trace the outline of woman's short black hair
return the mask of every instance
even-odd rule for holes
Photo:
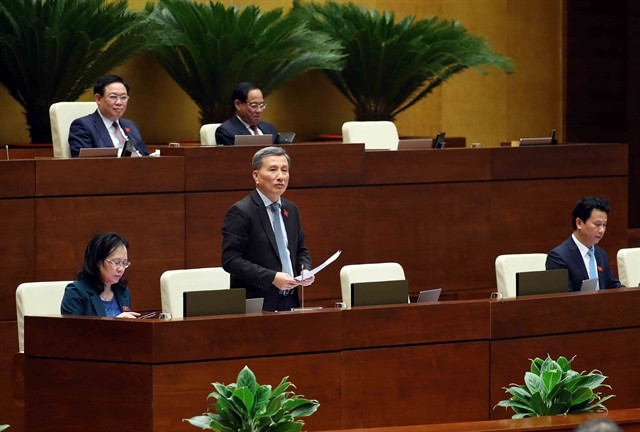
[[[99,263],[103,261],[116,249],[122,246],[128,249],[129,245],[128,241],[122,236],[113,232],[105,232],[94,236],[88,244],[85,251],[84,258],[84,262],[82,270],[78,272],[77,277],[80,280],[85,280],[100,293],[104,290],[104,282],[102,281]],[[122,279],[114,286],[126,287],[127,281]]]

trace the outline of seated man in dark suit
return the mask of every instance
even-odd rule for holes
[[[275,127],[269,123],[260,120],[263,111],[267,106],[264,101],[262,91],[251,83],[244,82],[237,85],[232,94],[232,99],[235,109],[235,115],[220,125],[217,129],[215,135],[217,145],[234,145],[235,135],[264,135],[271,134],[275,144],[277,136],[277,131]]]
[[[569,269],[569,291],[580,291],[583,280],[599,277],[598,289],[620,288],[624,286],[614,276],[609,263],[609,259],[605,251],[596,245],[603,238],[607,224],[607,219],[610,208],[609,202],[601,198],[588,196],[579,200],[572,213],[573,234],[560,245],[553,249],[547,256],[546,265],[546,270],[563,269]]]
[[[81,148],[115,147],[122,148],[128,140],[135,141],[135,152],[131,155],[149,155],[146,145],[142,139],[137,123],[120,117],[125,113],[129,98],[129,86],[121,77],[114,75],[108,75],[100,78],[94,86],[94,97],[97,104],[97,110],[92,114],[78,118],[71,123],[69,134],[69,144],[72,157],[78,157]]]

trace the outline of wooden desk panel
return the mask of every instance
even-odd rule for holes
[[[12,160],[10,161],[4,161],[0,162],[0,189],[0,199],[6,198],[33,197],[35,194],[35,160]]]
[[[212,146],[210,147],[183,147],[162,149],[162,155],[183,156],[185,161],[186,183],[186,191],[223,191],[254,188],[255,184],[251,176],[253,155],[261,148],[257,146]],[[364,144],[345,145],[341,143],[314,143],[289,145],[283,146],[291,158],[291,173],[290,188],[345,186],[357,184],[362,181],[364,170]]]
[[[117,194],[165,192],[184,192],[184,162],[182,158],[160,157],[137,158],[132,158],[40,159],[36,159],[36,196],[102,195]]]
[[[412,183],[463,181],[486,181],[491,178],[490,149],[456,149],[399,151],[365,151],[365,184],[372,185]]]
[[[154,432],[188,432],[194,429],[190,424],[180,422],[181,419],[201,414],[213,400],[206,400],[206,396],[215,390],[210,383],[217,382],[229,383],[236,382],[238,372],[246,365],[253,371],[259,384],[271,384],[274,389],[286,375],[296,387],[291,389],[295,393],[320,402],[319,410],[311,416],[302,419],[305,423],[304,430],[339,429],[341,412],[340,373],[340,354],[336,352],[294,356],[290,355],[264,358],[251,358],[217,361],[160,365],[153,367]]]
[[[72,280],[83,263],[85,246],[96,233],[114,231],[126,237],[130,244],[128,256],[133,264],[125,274],[132,292],[132,307],[138,310],[158,310],[160,306],[159,278],[164,270],[185,268],[185,210],[183,194],[118,195],[99,197],[41,198],[36,200],[35,246],[36,278],[40,280]]]
[[[366,210],[363,215],[365,227],[364,238],[364,257],[357,262],[398,262],[403,266],[411,294],[416,295],[421,290],[441,287],[447,294],[462,289],[475,289],[495,285],[494,258],[487,249],[492,241],[490,229],[493,216],[491,209],[491,185],[487,182],[451,183],[386,186],[366,188],[364,203]]]
[[[410,304],[403,307],[396,305],[359,307],[343,311],[343,325],[342,344],[345,349],[350,349],[460,341],[489,340],[489,303],[485,300],[459,302],[441,302],[430,304]],[[455,316],[455,320],[450,319]]]
[[[607,408],[614,409],[634,408],[640,406],[640,375],[638,371],[638,358],[640,354],[640,328],[636,327],[629,329],[577,332],[560,335],[499,340],[491,342],[490,402],[492,407],[500,401],[508,397],[503,388],[513,383],[523,384],[525,371],[530,369],[530,359],[538,357],[544,359],[548,353],[554,359],[562,355],[569,359],[576,355],[571,369],[581,372],[589,372],[596,368],[609,378],[604,383],[610,385],[612,389],[602,388],[598,390],[604,395],[613,394],[617,396],[605,403]],[[491,418],[510,418],[512,411],[497,408],[491,412]],[[570,318],[557,314],[554,319],[546,321],[548,326],[552,327]],[[614,319],[613,314],[607,314],[606,319]]]
[[[462,342],[462,343],[407,346],[391,348],[342,351],[342,427],[346,429],[433,423],[452,421],[468,421],[486,419],[488,403],[487,387],[489,364],[489,342]]]
[[[626,144],[572,144],[570,145],[536,146],[524,147],[502,147],[492,148],[491,165],[491,178],[495,180],[503,179],[507,180],[532,178],[570,178],[583,177],[628,176],[628,150]]]
[[[491,302],[491,336],[493,340],[573,333],[598,329],[611,329],[640,327],[640,288],[623,288],[587,293],[572,293],[521,297]]]

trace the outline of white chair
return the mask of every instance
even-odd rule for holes
[[[351,284],[359,282],[371,282],[380,281],[401,280],[405,279],[404,270],[400,264],[391,262],[385,263],[376,263],[349,265],[342,267],[340,273],[340,279],[342,294],[342,300],[347,307],[351,307]]]
[[[543,253],[529,253],[527,254],[508,254],[498,256],[495,261],[495,267],[498,292],[502,294],[503,298],[516,297],[516,273],[521,272],[545,270],[545,265],[547,254]]]
[[[200,131],[200,138],[201,146],[213,146],[217,145],[215,137],[215,133],[217,129],[222,123],[212,123],[210,124],[206,124],[201,126]]]
[[[625,248],[619,250],[617,254],[617,261],[619,277],[622,284],[628,287],[637,287],[640,283],[640,248]]]
[[[162,312],[171,314],[172,318],[183,318],[183,292],[188,291],[200,291],[222,289],[230,289],[230,275],[220,267],[211,267],[205,268],[174,270],[166,271],[162,274],[160,279]]]
[[[68,140],[69,131],[71,123],[78,118],[93,113],[97,108],[96,102],[59,102],[51,105],[49,110],[51,126],[53,150],[54,150],[54,157],[59,158],[71,158]]]
[[[60,316],[60,310],[62,299],[64,295],[65,287],[72,281],[52,281],[50,282],[35,282],[23,283],[18,286],[16,292],[16,303],[19,351],[24,352],[24,316]]]
[[[343,123],[342,130],[343,142],[348,143],[364,143],[366,150],[373,149],[398,150],[399,137],[397,129],[394,123],[387,121],[352,121]]]

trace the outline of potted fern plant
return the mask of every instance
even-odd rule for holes
[[[514,409],[515,414],[511,415],[513,419],[554,415],[593,412],[604,412],[608,409],[602,404],[615,395],[601,397],[599,392],[593,391],[601,387],[611,387],[603,383],[607,377],[597,370],[593,370],[589,373],[579,373],[571,369],[571,364],[575,358],[575,356],[569,360],[561,356],[555,361],[548,356],[544,361],[539,358],[532,360],[530,371],[525,373],[524,379],[525,385],[512,384],[504,390],[512,396],[510,398],[499,402],[494,408],[498,406]]]
[[[301,430],[304,422],[296,419],[302,417],[309,416],[317,410],[319,403],[315,400],[308,400],[287,390],[295,385],[287,381],[288,377],[283,378],[279,385],[274,389],[269,385],[259,385],[253,372],[246,366],[238,373],[237,382],[227,385],[217,382],[212,384],[216,391],[209,394],[207,398],[215,398],[216,402],[209,406],[209,411],[202,415],[183,420],[198,428],[226,432],[274,432],[279,431],[296,432]],[[216,412],[210,412],[213,407]]]

